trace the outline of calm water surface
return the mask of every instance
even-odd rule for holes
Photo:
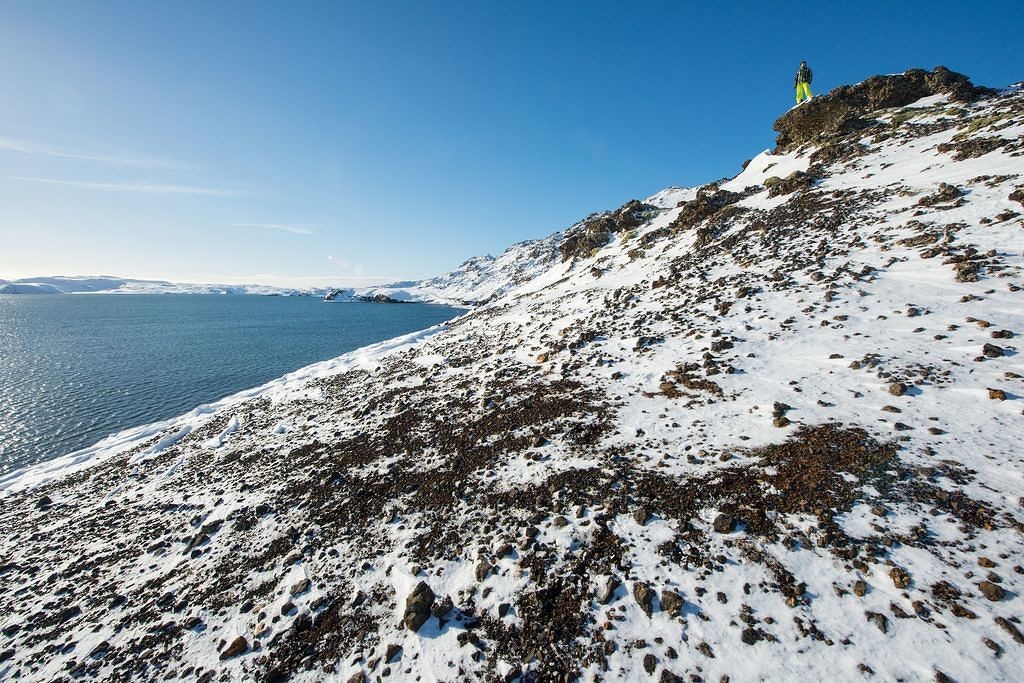
[[[362,346],[432,326],[460,314],[459,309],[430,305],[390,305],[363,303],[325,303],[313,297],[272,297],[245,295],[0,295],[0,473],[62,455],[92,444],[112,432],[182,414],[196,406],[273,379],[305,365],[333,357]]]

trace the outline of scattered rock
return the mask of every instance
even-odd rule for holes
[[[636,582],[633,586],[633,595],[635,600],[648,617],[652,617],[653,607],[653,602],[655,595],[655,591],[647,584],[640,582]]]
[[[904,569],[900,567],[894,567],[890,570],[889,575],[895,587],[901,589],[908,587],[911,581],[911,578],[908,572]]]
[[[983,356],[990,358],[996,358],[1004,356],[1004,349],[996,345],[987,342],[983,347]]]
[[[717,515],[712,524],[714,531],[723,534],[728,534],[735,530],[736,524],[735,518],[730,515],[722,513]]]
[[[924,197],[917,202],[917,206],[932,206],[936,204],[952,202],[960,198],[963,193],[960,189],[943,181],[939,186],[938,190],[934,194]]]
[[[978,584],[978,586],[984,596],[991,601],[999,601],[1003,599],[1006,593],[1004,589],[997,584],[990,581],[983,581]]]
[[[237,636],[232,642],[220,655],[220,660],[224,661],[242,654],[249,650],[249,644],[245,637],[241,636]]]
[[[995,617],[996,623],[1011,636],[1013,640],[1019,644],[1024,645],[1024,634],[1021,633],[1014,624],[1002,616]]]
[[[614,576],[609,576],[605,582],[599,588],[595,596],[600,604],[607,604],[613,600],[616,591],[621,584],[618,578]]]
[[[660,596],[660,604],[662,609],[672,617],[679,617],[685,602],[682,596],[677,592],[670,590],[663,590]]]
[[[887,633],[888,629],[888,620],[885,615],[871,611],[866,611],[865,614],[867,620],[872,623],[883,633]]]

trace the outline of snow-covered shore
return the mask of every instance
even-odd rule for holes
[[[874,80],[819,98],[779,119],[779,147],[754,157],[735,179],[699,188],[673,188],[490,258],[470,261],[450,276],[378,293],[394,298],[445,294],[480,305],[444,326],[348,354],[159,425],[120,435],[64,460],[0,480],[0,632],[0,678],[27,680],[578,680],[1024,680],[1024,567],[1023,361],[1018,348],[1024,329],[1024,94],[1017,88],[989,94],[938,70]]]

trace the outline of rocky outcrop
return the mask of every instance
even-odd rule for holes
[[[812,187],[816,180],[812,174],[797,170],[793,172],[784,178],[774,177],[770,177],[765,180],[764,185],[768,190],[768,195],[772,198]]]
[[[657,211],[657,207],[645,204],[637,200],[632,200],[615,211],[594,215],[585,219],[574,229],[569,230],[560,246],[560,250],[563,262],[575,257],[587,258],[596,250],[606,245],[614,235],[636,229],[647,221],[653,213]]]
[[[871,115],[885,109],[908,105],[924,97],[939,94],[948,94],[951,100],[957,102],[971,102],[994,91],[974,86],[966,76],[938,65],[932,72],[919,69],[911,69],[902,74],[875,76],[855,85],[841,86],[790,111],[775,122],[773,127],[779,134],[776,140],[776,152],[785,152],[807,142],[819,142],[832,137],[858,131],[870,126],[876,117]]]

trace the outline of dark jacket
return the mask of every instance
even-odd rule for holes
[[[800,66],[794,79],[794,87],[800,83],[804,83],[811,84],[813,76],[810,68],[804,64]]]

